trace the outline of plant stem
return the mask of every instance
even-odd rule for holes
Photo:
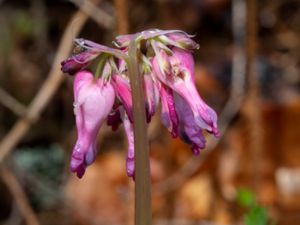
[[[134,135],[135,157],[135,225],[151,225],[152,216],[151,209],[151,193],[150,170],[149,155],[147,135],[147,131],[146,116],[144,102],[143,80],[141,75],[140,75],[137,51],[137,43],[134,39],[130,42],[128,53],[129,57],[128,64],[128,69],[132,93],[134,128]]]

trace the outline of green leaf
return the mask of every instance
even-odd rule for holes
[[[268,223],[267,213],[265,208],[258,206],[254,206],[256,207],[251,208],[250,212],[247,213],[244,217],[244,223],[247,225],[267,225]]]
[[[250,207],[256,205],[255,197],[253,193],[245,188],[240,188],[237,193],[237,198],[236,196],[238,204],[245,207]]]

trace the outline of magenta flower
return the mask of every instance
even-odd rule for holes
[[[121,115],[119,107],[118,107],[114,109],[113,109],[109,115],[108,114],[107,121],[107,125],[111,127],[113,131],[116,131],[118,128],[122,123]]]
[[[123,52],[119,50],[107,47],[88,40],[83,39],[79,38],[81,39],[75,39],[74,43],[75,41],[76,46],[74,50],[79,52],[80,53],[76,53],[72,56],[65,60],[61,62],[61,70],[65,73],[72,75],[81,70],[86,68],[91,62],[93,60],[97,57],[103,55],[102,53],[110,54],[114,54],[121,58],[125,57],[124,56]]]
[[[179,119],[179,135],[181,139],[188,143],[192,145],[192,150],[194,155],[198,155],[200,153],[200,149],[204,149],[206,141],[203,135],[201,127],[196,123],[192,112],[191,109],[185,100],[177,94],[174,94],[175,100],[176,111],[178,115]]]
[[[111,78],[111,82],[113,86],[115,91],[118,98],[122,104],[127,114],[130,121],[133,122],[132,105],[132,98],[129,80],[127,77],[120,75],[113,74]]]
[[[167,86],[173,90],[185,100],[189,105],[191,109],[194,116],[195,121],[201,128],[213,133],[216,137],[220,134],[217,128],[217,116],[214,110],[209,107],[201,98],[198,93],[194,83],[194,61],[192,56],[190,52],[177,48],[173,48],[172,51],[174,52],[172,56],[168,56],[163,50],[159,51],[158,55],[155,56],[153,60],[153,68],[158,79],[162,82]]]
[[[81,178],[85,172],[86,167],[94,161],[97,152],[96,147],[96,138],[101,125],[108,115],[112,108],[115,98],[115,94],[112,85],[109,83],[105,82],[100,78],[96,80],[90,72],[82,71],[76,74],[74,81],[74,113],[75,113],[78,138],[73,150],[71,162],[71,171],[77,173],[78,178]]]
[[[161,101],[161,121],[174,138],[178,136],[190,145],[194,154],[198,155],[205,146],[205,139],[203,135],[203,129],[213,134],[217,137],[219,133],[217,126],[217,116],[214,110],[205,103],[198,93],[195,84],[194,60],[192,55],[192,51],[199,48],[198,44],[191,39],[191,35],[179,30],[164,30],[152,29],[138,33],[118,36],[114,42],[116,48],[107,47],[85,39],[75,39],[77,50],[75,54],[61,63],[63,73],[75,74],[74,87],[74,109],[78,134],[78,138],[72,154],[71,165],[71,170],[77,173],[77,177],[82,177],[85,172],[86,167],[94,161],[97,152],[96,147],[96,137],[102,123],[107,119],[107,123],[115,131],[122,123],[127,134],[128,148],[126,163],[126,171],[128,176],[134,179],[135,173],[135,161],[133,122],[133,107],[131,87],[128,71],[128,64],[132,58],[128,51],[136,49],[139,62],[140,74],[143,78],[144,98],[144,104],[147,122],[150,123]],[[98,63],[95,75],[83,70],[90,65],[92,61]],[[134,44],[136,48],[129,48],[130,43]]]
[[[161,120],[164,126],[168,129],[174,139],[178,136],[178,129],[179,123],[177,114],[174,101],[173,92],[171,89],[163,84],[160,84],[161,106],[162,104],[161,115]]]
[[[79,71],[86,68],[94,58],[96,58],[99,54],[99,52],[97,52],[90,50],[84,50],[84,51],[74,55],[67,59],[62,62],[61,63],[61,70],[65,73],[69,73],[67,74],[73,75]]]
[[[123,122],[125,131],[127,136],[128,146],[126,162],[126,170],[128,177],[132,177],[134,180],[135,170],[135,165],[134,158],[135,160],[134,143],[134,136],[133,125],[130,121],[125,113],[123,113]]]
[[[159,91],[157,85],[155,85],[155,83],[151,74],[145,74],[144,77],[144,83],[145,97],[145,101],[146,117],[148,124],[151,120],[152,116],[154,116],[157,107],[159,103],[160,96],[159,95]]]

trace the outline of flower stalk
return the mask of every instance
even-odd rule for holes
[[[128,61],[128,71],[131,87],[132,93],[134,129],[135,162],[135,225],[150,225],[152,216],[151,209],[151,194],[150,171],[149,153],[147,135],[146,112],[145,113],[144,100],[143,81],[140,73],[139,62],[139,57],[137,49],[138,43],[135,38],[129,43],[128,54],[129,58]]]

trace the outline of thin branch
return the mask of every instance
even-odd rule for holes
[[[118,34],[126,34],[129,32],[128,15],[128,6],[127,8],[128,3],[127,0],[114,0],[114,3],[116,11],[117,24],[117,28]]]
[[[2,88],[0,86],[0,103],[2,104],[9,109],[14,113],[20,117],[25,115],[26,113],[26,107],[13,97],[9,94]]]
[[[250,138],[249,140],[251,152],[252,169],[251,167],[252,174],[254,178],[253,182],[256,192],[260,188],[261,168],[262,161],[261,158],[263,150],[263,133],[261,113],[260,94],[259,82],[256,67],[256,60],[257,38],[257,0],[248,0],[247,3],[247,47],[246,45],[247,55],[246,75],[249,85],[249,91],[246,102],[245,111],[248,120],[248,124],[250,128]]]
[[[4,182],[10,191],[17,204],[19,209],[27,224],[28,225],[38,225],[40,224],[38,220],[36,215],[31,207],[29,202],[23,189],[11,171],[7,169],[3,166],[1,166],[1,176]]]
[[[103,27],[107,29],[111,29],[115,27],[115,18],[109,14],[105,11],[95,5],[95,4],[88,0],[83,0],[85,1],[79,0],[68,0],[77,6],[79,8],[91,18],[101,27]]]
[[[3,225],[20,225],[22,223],[23,219],[17,204],[15,200],[14,200],[12,204],[11,211],[9,217],[4,223]]]
[[[171,176],[163,181],[154,185],[153,191],[157,194],[164,194],[167,192],[173,191],[177,189],[185,182],[187,178],[193,175],[203,164],[205,160],[213,151],[218,144],[222,139],[231,122],[240,109],[244,98],[245,78],[245,53],[243,49],[245,43],[246,21],[245,14],[246,16],[246,5],[245,0],[234,0],[232,5],[233,17],[232,22],[234,41],[235,46],[232,64],[232,74],[230,96],[225,106],[220,114],[219,120],[219,124],[221,136],[220,138],[216,139],[209,136],[206,148],[197,158],[191,158],[187,163]]]
[[[60,69],[60,62],[69,56],[69,54],[72,49],[73,45],[72,41],[74,37],[78,35],[81,29],[87,20],[88,16],[79,10],[80,11],[76,12],[70,21],[63,35],[50,71],[47,79],[29,106],[26,115],[17,121],[10,131],[5,136],[0,144],[0,164],[5,157],[17,144],[26,133],[30,127],[31,123],[36,121],[43,110],[49,102],[51,98],[55,93],[61,83],[65,79]]]

